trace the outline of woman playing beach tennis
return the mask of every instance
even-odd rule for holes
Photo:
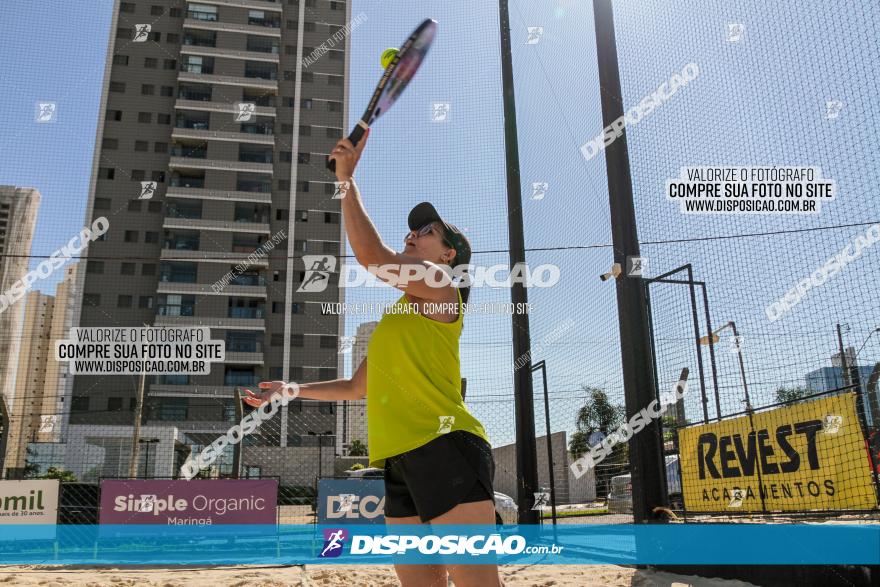
[[[392,311],[386,312],[371,336],[366,357],[351,379],[300,384],[298,397],[316,400],[352,400],[367,397],[368,443],[370,467],[384,467],[386,524],[495,524],[493,481],[495,467],[488,438],[482,424],[467,411],[461,393],[459,343],[468,291],[453,284],[451,267],[470,263],[470,242],[455,226],[443,221],[431,203],[423,202],[410,211],[403,252],[396,252],[383,243],[365,208],[353,176],[370,131],[354,147],[348,139],[340,140],[332,151],[336,176],[345,192],[341,204],[347,236],[358,263],[367,268],[380,266],[379,278],[404,292]],[[447,573],[458,587],[472,585],[483,587],[503,585],[496,565],[394,565],[403,586],[447,585]],[[287,390],[283,381],[260,382],[261,395],[247,391],[246,403],[256,407]]]

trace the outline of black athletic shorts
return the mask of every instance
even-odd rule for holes
[[[469,432],[459,430],[444,434],[413,450],[387,458],[385,464],[385,516],[393,517],[419,516],[422,522],[427,522],[436,517],[447,512],[460,503],[494,500],[493,481],[495,466],[490,445],[482,438]]]

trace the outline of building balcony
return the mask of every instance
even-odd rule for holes
[[[175,109],[227,113],[233,118],[238,112],[237,103],[206,101],[179,99],[175,102]],[[276,108],[270,107],[256,106],[254,114],[258,116],[276,117]],[[248,102],[248,100],[243,100],[240,102]]]
[[[196,188],[169,187],[167,192],[166,197],[171,198],[176,198],[209,200],[242,202],[265,203],[271,204],[272,200],[272,196],[271,192],[228,191]]]
[[[263,352],[243,352],[227,351],[225,355],[225,363],[230,364],[246,364],[261,365],[264,363]]]
[[[225,58],[267,62],[277,64],[281,61],[278,53],[238,50],[221,47],[210,47],[194,45],[181,45],[181,55],[193,55]]]
[[[174,169],[195,169],[246,172],[272,174],[274,168],[272,163],[260,163],[237,161],[191,157],[176,157],[172,156],[169,161],[169,168]]]
[[[268,79],[256,77],[232,76],[226,75],[204,74],[186,71],[180,71],[178,75],[178,82],[185,82],[235,86],[278,92],[278,83],[277,79]]]
[[[236,318],[201,316],[155,316],[154,326],[197,327],[208,327],[214,329],[227,329],[242,330],[265,331],[265,320],[261,318]],[[229,358],[228,350],[226,362],[232,362]],[[242,286],[226,286],[229,287],[244,287]]]
[[[274,145],[275,141],[274,134],[263,134],[244,132],[236,132],[194,129],[174,127],[171,135],[173,139],[213,140],[268,145]]]
[[[234,264],[244,261],[253,253],[246,253],[218,251],[181,250],[167,249],[161,249],[160,256],[160,260],[215,263]],[[264,257],[249,261],[249,265],[256,267],[268,267],[268,258]]]
[[[203,397],[230,398],[234,397],[235,387],[231,386],[211,385],[177,385],[153,384],[149,386],[149,397]]]
[[[169,229],[196,230],[226,232],[270,234],[270,226],[268,222],[264,223],[260,222],[242,222],[218,220],[198,219],[179,218],[165,217],[162,228]]]
[[[261,285],[228,285],[220,291],[215,292],[210,283],[188,283],[166,282],[160,281],[157,288],[157,294],[164,294],[199,295],[212,295],[242,297],[252,297],[265,299],[267,296],[267,290],[265,284]],[[156,316],[157,324],[160,317]],[[178,319],[177,317],[164,317]]]
[[[270,26],[265,26],[261,24],[241,24],[192,18],[185,18],[183,26],[185,28],[229,32],[276,37],[281,37],[281,31],[280,27]]]

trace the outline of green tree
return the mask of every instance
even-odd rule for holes
[[[366,445],[362,441],[358,439],[354,439],[350,444],[349,449],[349,456],[368,456],[368,451]]]
[[[806,396],[810,394],[809,390],[802,386],[792,387],[788,387],[780,386],[776,391],[776,403],[795,403],[801,400]]]
[[[69,471],[70,470],[59,469],[55,467],[49,467],[44,475],[39,478],[44,479],[57,479],[63,482],[76,482],[77,479],[73,472]]]

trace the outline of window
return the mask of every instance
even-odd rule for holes
[[[122,121],[122,111],[118,110],[108,110],[106,113],[105,120],[110,121]]]
[[[151,123],[152,121],[152,113],[148,112],[139,112],[138,115],[138,122],[141,123]]]
[[[157,420],[164,421],[178,421],[187,419],[188,403],[188,398],[183,398],[167,397],[160,400],[156,416]]]
[[[342,61],[344,58],[344,51],[332,50],[330,51],[329,52],[329,59],[333,61]]]
[[[174,88],[171,86],[161,86],[160,95],[164,97],[173,97],[174,95]]]
[[[303,71],[301,75],[301,79],[302,83],[313,83],[314,79],[314,73],[312,72],[307,72]]]
[[[164,14],[164,7],[162,6],[158,6],[154,5],[152,6],[151,7],[151,15],[156,16],[160,16]]]
[[[149,35],[148,39],[155,42],[159,42],[161,39],[161,33],[157,32],[151,32]]]
[[[169,16],[176,18],[178,18],[182,16],[182,12],[180,8],[174,7],[169,9]]]
[[[300,333],[301,334],[292,334],[290,338],[290,342],[291,346],[296,347],[304,347],[304,335]]]
[[[104,274],[104,265],[103,261],[93,260],[89,260],[86,267],[87,273],[92,274]]]
[[[342,76],[328,75],[327,78],[327,84],[330,86],[343,86],[343,80]]]
[[[174,59],[165,59],[163,62],[163,69],[168,70],[176,70],[177,68],[177,61]]]
[[[342,138],[342,129],[340,128],[327,127],[325,130],[326,138],[337,139]]]
[[[330,4],[330,9],[333,10],[344,10],[344,4],[341,2],[335,1],[331,1]]]
[[[76,396],[72,398],[71,411],[74,412],[88,412],[90,408],[89,405],[90,396]]]
[[[135,263],[131,263],[123,262],[121,265],[121,271],[120,271],[122,275],[135,275],[136,265]]]
[[[294,314],[303,314],[305,309],[303,304],[296,302],[292,302],[291,305],[291,313]]]
[[[332,368],[318,368],[318,376],[320,380],[333,380],[337,378],[336,369]]]
[[[113,138],[104,138],[102,142],[102,148],[106,150],[114,150],[118,149],[118,140]]]
[[[155,91],[155,86],[151,84],[142,84],[141,91],[142,95],[154,95]]]
[[[148,212],[154,213],[155,212],[161,212],[162,210],[163,203],[159,201],[148,201]]]
[[[308,241],[300,239],[295,239],[293,245],[293,250],[301,252],[307,252],[308,248]]]
[[[132,181],[139,181],[137,182],[144,181],[147,173],[143,170],[132,170],[130,176]]]
[[[333,349],[337,348],[337,338],[334,336],[321,335],[319,344],[320,348],[333,348]]]
[[[126,230],[124,234],[124,242],[134,243],[138,242],[138,232],[136,231]]]
[[[171,123],[171,115],[169,114],[163,114],[161,113],[157,115],[157,124],[164,125],[170,125]]]
[[[128,211],[133,212],[139,212],[141,209],[141,201],[139,200],[131,200],[128,204]]]
[[[157,68],[158,62],[157,58],[147,57],[144,61],[144,67],[147,68],[153,69]]]
[[[313,101],[311,98],[301,99],[301,108],[310,110],[310,108],[311,110],[313,105]]]
[[[115,168],[111,168],[101,167],[98,172],[98,178],[100,179],[113,180],[115,177]]]
[[[309,125],[301,125],[300,128],[300,135],[303,136],[311,136],[311,126]]]
[[[122,82],[111,81],[109,85],[109,91],[116,93],[124,93],[126,90],[126,84]]]
[[[283,281],[283,276],[284,272],[278,270],[274,270],[276,271],[273,271],[273,281],[276,282]]]
[[[166,38],[166,42],[170,44],[180,44],[180,38],[179,34],[173,33],[167,33]],[[172,8],[171,10],[173,11],[177,10],[179,16],[180,10]]]
[[[149,309],[153,307],[153,296],[140,296],[138,306],[141,309]]]
[[[118,295],[117,306],[119,308],[128,308],[132,307],[132,303],[133,299],[131,295]]]
[[[325,253],[334,254],[334,255],[338,253],[339,243],[334,241],[322,241],[322,252]]]
[[[304,153],[300,152],[299,154],[298,152],[298,163],[301,164],[309,164],[310,162],[310,153]]]
[[[114,55],[113,60],[113,65],[127,66],[129,63],[129,57],[125,55]]]
[[[292,161],[292,152],[288,151],[281,151],[280,154],[280,161],[282,162],[291,163]]]
[[[122,2],[120,5],[120,12],[125,13],[135,13],[135,4],[130,2]]]
[[[296,212],[296,216],[295,218],[297,222],[308,222],[308,210],[297,210]]]
[[[107,404],[107,410],[110,412],[114,412],[121,411],[123,406],[123,398],[119,397],[109,397]]]
[[[145,234],[144,242],[152,244],[158,243],[159,239],[159,233],[155,231],[146,231]]]
[[[147,151],[148,149],[149,143],[146,141],[135,141],[134,148],[135,151]]]
[[[94,209],[110,209],[111,205],[111,200],[108,198],[103,198],[97,197],[94,201]]]
[[[153,171],[151,174],[151,181],[154,181],[158,183],[165,183],[165,171]]]
[[[141,275],[146,276],[150,276],[155,275],[156,271],[156,264],[143,264],[142,266]]]
[[[96,307],[100,305],[100,294],[94,293],[86,293],[83,297],[83,302],[84,306]]]
[[[276,209],[276,220],[281,221],[287,221],[288,219],[288,210],[279,208],[280,209]]]
[[[341,102],[333,101],[328,101],[327,103],[327,107],[328,111],[335,112],[341,112],[342,110],[342,106],[343,106]]]
[[[154,145],[154,152],[157,153],[166,153],[168,148],[168,144],[163,142],[156,142]]]
[[[340,224],[340,213],[330,212],[325,212],[324,217],[324,222],[331,224]]]
[[[271,309],[272,313],[283,313],[284,309],[284,302],[280,302],[274,301],[276,302],[272,302],[272,304]]]

